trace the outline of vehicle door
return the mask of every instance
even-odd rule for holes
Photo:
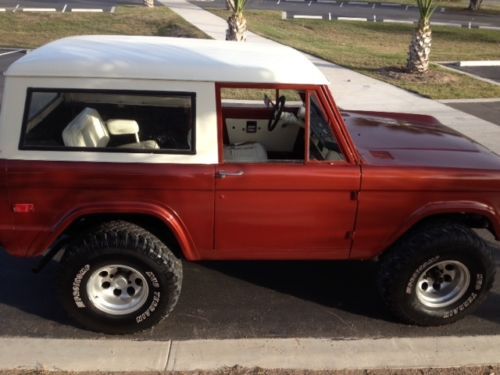
[[[332,126],[334,119],[328,116],[320,91],[304,88],[290,88],[279,90],[273,87],[260,97],[258,93],[243,95],[249,88],[218,87],[218,103],[220,134],[220,162],[216,169],[215,220],[215,243],[216,257],[239,259],[342,259],[349,256],[357,204],[357,193],[360,187],[360,170],[358,165],[349,159]],[[267,94],[276,90],[276,96]]]

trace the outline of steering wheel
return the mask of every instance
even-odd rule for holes
[[[285,104],[286,100],[285,96],[280,96],[274,106],[272,117],[269,120],[268,125],[268,129],[269,131],[273,131],[278,123],[281,117]]]

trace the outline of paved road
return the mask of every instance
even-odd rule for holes
[[[134,335],[133,338],[162,340],[171,339],[281,337],[312,337],[345,338],[411,336],[443,336],[493,334],[500,334],[500,277],[496,282],[490,297],[474,314],[453,325],[434,328],[422,328],[408,326],[394,322],[383,308],[374,286],[375,267],[374,263],[329,262],[214,262],[197,264],[185,263],[183,292],[178,306],[170,317],[150,332]],[[35,275],[30,271],[37,261],[11,258],[0,250],[0,336],[14,336],[90,338],[101,336],[78,328],[69,321],[56,298],[56,277],[59,265],[53,261],[40,275]],[[0,68],[4,69],[13,59],[18,58],[20,54],[0,56]],[[500,275],[500,243],[496,243],[496,267]]]
[[[341,17],[363,17],[371,21],[375,18],[378,22],[384,19],[396,20],[417,21],[419,17],[417,8],[412,6],[403,6],[396,4],[387,4],[381,3],[373,4],[342,1],[326,0],[287,0],[249,0],[247,4],[247,9],[275,10],[291,12],[289,14],[320,15],[327,19],[330,12],[332,18]],[[435,13],[433,17],[433,22],[437,22],[454,23],[467,26],[469,22],[476,26],[478,25],[500,27],[500,19],[497,15],[477,14],[464,10],[451,10],[441,11],[441,7]],[[202,8],[226,8],[225,0],[217,0],[213,1],[191,1]]]

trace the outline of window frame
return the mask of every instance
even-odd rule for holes
[[[294,165],[323,164],[337,165],[348,164],[358,164],[356,153],[353,151],[354,147],[338,109],[330,93],[324,92],[329,88],[325,85],[284,84],[249,83],[239,82],[215,82],[215,94],[217,117],[218,151],[219,165],[230,165],[239,163],[226,163],[224,159],[224,155],[223,132],[224,122],[222,110],[222,89],[227,88],[267,89],[282,90],[291,90],[304,91],[306,96],[305,101],[306,110],[305,133],[305,157],[302,163],[294,163]],[[341,161],[321,160],[311,160],[309,147],[310,145],[310,101],[312,93],[315,95],[322,110],[329,120],[329,125],[331,130],[337,141],[345,160]],[[277,165],[284,164],[279,162],[273,163],[272,161],[267,163],[244,163],[247,164]]]
[[[111,153],[134,154],[154,154],[187,155],[196,155],[196,130],[197,126],[196,121],[196,99],[197,97],[196,92],[178,91],[157,91],[143,90],[83,89],[79,88],[35,87],[28,87],[26,92],[21,130],[18,146],[18,150],[29,151],[83,152]],[[24,144],[29,118],[29,107],[31,103],[31,99],[34,92],[54,92],[61,94],[66,92],[75,93],[94,93],[105,94],[128,95],[157,96],[165,96],[172,95],[189,97],[191,100],[191,120],[192,124],[191,139],[191,148],[188,150],[162,149],[148,149],[116,148],[80,147],[75,147],[63,146],[59,147],[41,146],[27,146]]]

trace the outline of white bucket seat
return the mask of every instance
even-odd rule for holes
[[[105,148],[110,141],[110,137],[108,129],[97,111],[91,107],[87,107],[77,115],[65,128],[62,134],[64,145],[70,147],[80,147]],[[140,142],[138,136],[138,124],[134,121],[129,121],[135,124],[128,133],[123,130],[124,120],[109,120],[116,123],[114,127],[118,128],[116,122],[120,121],[121,131],[119,134],[128,134],[135,135],[137,142],[118,146],[121,148],[148,149],[159,149],[157,142],[150,140]]]

